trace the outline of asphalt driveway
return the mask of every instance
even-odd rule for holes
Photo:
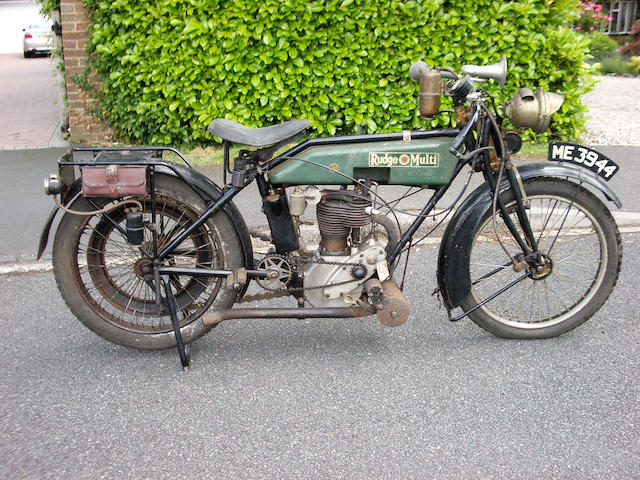
[[[583,326],[556,339],[533,341],[509,341],[491,336],[466,319],[452,325],[431,292],[435,286],[436,248],[424,248],[411,257],[411,277],[405,292],[413,312],[405,325],[390,330],[372,318],[339,320],[240,320],[226,322],[193,344],[191,372],[182,374],[176,351],[144,352],[108,344],[75,320],[59,297],[52,273],[0,276],[0,326],[4,332],[0,360],[0,478],[17,479],[265,478],[360,479],[515,479],[632,479],[640,473],[640,382],[640,327],[636,297],[640,286],[640,234],[623,234],[625,256],[618,286],[602,309]],[[275,300],[262,305],[276,307],[290,301]]]

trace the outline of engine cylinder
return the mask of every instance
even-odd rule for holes
[[[365,208],[371,205],[371,201],[360,197],[355,197],[340,191],[327,191],[323,196],[323,200],[316,206],[316,214],[321,238],[320,247],[320,253],[327,255],[343,255],[349,251],[347,239],[352,229],[366,226],[371,220],[370,216],[365,212]]]

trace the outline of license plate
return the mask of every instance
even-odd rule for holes
[[[565,162],[564,161],[579,165],[594,172],[607,181],[611,179],[620,168],[617,164],[603,154],[589,148],[579,145],[561,142],[549,143],[549,148],[548,159],[551,161]]]

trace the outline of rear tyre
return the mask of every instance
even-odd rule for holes
[[[557,336],[575,328],[591,317],[606,301],[615,285],[620,271],[622,248],[620,235],[612,215],[603,203],[589,191],[574,183],[564,180],[545,178],[524,182],[530,204],[527,214],[538,243],[539,250],[548,260],[540,271],[534,271],[517,259],[522,252],[498,213],[494,226],[491,208],[487,211],[475,233],[471,251],[470,266],[471,291],[461,307],[467,311],[529,270],[529,277],[468,315],[476,324],[496,335],[509,338],[544,338]],[[514,195],[509,191],[502,195],[514,224],[518,225]]]
[[[153,251],[152,232],[146,227],[142,248],[130,245],[114,224],[124,227],[125,213],[124,206],[105,215],[81,216],[66,213],[62,218],[55,237],[53,248],[54,275],[61,294],[70,309],[83,324],[102,337],[114,343],[139,349],[161,349],[174,347],[176,343],[166,302],[156,305],[153,284],[147,279],[149,259],[142,253]],[[188,236],[162,264],[182,268],[238,269],[244,264],[238,235],[230,219],[222,210]],[[238,292],[226,288],[224,279],[171,275],[170,280],[183,340],[188,343],[204,335],[211,328],[203,326],[199,318],[208,308],[221,309],[231,308]],[[157,174],[156,179],[156,224],[159,250],[193,223],[206,208],[203,200],[178,178]],[[87,211],[96,210],[86,199],[80,196],[70,205],[70,209]],[[142,203],[145,219],[151,220],[151,197],[137,198]],[[101,208],[113,204],[118,200],[105,198],[93,199]]]

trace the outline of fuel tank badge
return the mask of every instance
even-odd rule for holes
[[[438,153],[413,153],[391,152],[369,152],[368,162],[370,167],[423,167],[438,168],[440,157]]]

